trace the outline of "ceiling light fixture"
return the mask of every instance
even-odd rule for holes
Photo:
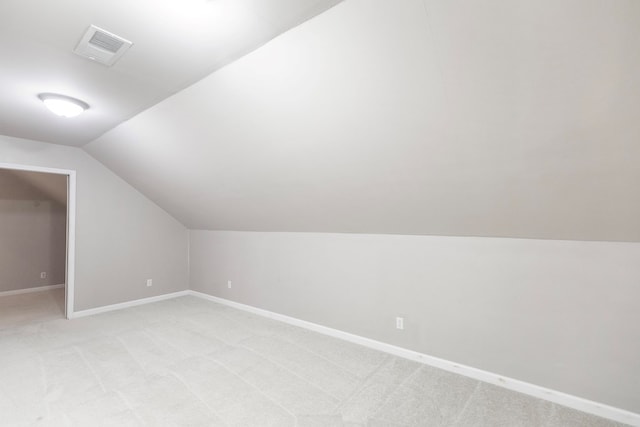
[[[59,116],[71,118],[77,116],[89,108],[88,104],[80,100],[68,96],[50,93],[42,93],[38,95],[38,97],[50,111]]]

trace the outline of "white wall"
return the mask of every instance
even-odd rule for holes
[[[485,238],[336,234],[190,231],[191,289],[203,292],[389,343],[639,413],[638,379],[640,375],[640,243],[594,242]],[[395,316],[405,317],[405,331],[395,330]],[[227,280],[232,280],[233,288],[227,289]]]
[[[185,227],[81,149],[0,136],[0,162],[75,170],[77,174],[75,311],[187,289],[187,254],[188,236]],[[144,281],[148,278],[153,278],[153,286],[147,288]]]

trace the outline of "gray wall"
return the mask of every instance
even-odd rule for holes
[[[0,136],[0,162],[76,170],[77,175],[75,311],[187,289],[187,248],[188,236],[185,227],[81,149]],[[147,288],[144,281],[152,277],[154,285]]]
[[[44,286],[61,284],[65,284],[66,222],[66,209],[49,201],[0,200],[0,292]],[[48,276],[44,279],[40,278],[40,272],[46,272]]]
[[[294,233],[190,231],[191,288],[203,292],[378,340],[636,412],[640,412],[638,381],[640,374],[640,243],[589,242],[488,238]],[[395,330],[395,316],[405,317],[405,331]],[[232,281],[232,289],[227,289],[227,279]]]
[[[50,175],[0,169],[0,292],[61,284],[65,284],[66,240],[66,200],[58,201],[60,194],[66,199],[66,177],[58,175]],[[48,181],[47,191],[43,191],[39,186],[33,184]],[[47,277],[43,279],[39,276],[41,272],[47,272]]]

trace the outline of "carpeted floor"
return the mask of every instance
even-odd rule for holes
[[[64,318],[65,289],[61,288],[51,290],[34,292],[8,296],[0,296],[0,328],[13,327],[25,324],[33,323]]]
[[[569,426],[584,427],[621,425],[609,421],[490,385],[194,297],[182,297],[175,299],[69,321],[36,316],[30,323],[1,301],[0,348],[0,425],[7,426],[389,426]],[[6,319],[19,320],[10,327]]]

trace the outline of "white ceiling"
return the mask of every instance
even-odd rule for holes
[[[528,0],[347,0],[139,115],[87,145],[85,149],[192,229],[343,232],[493,236],[591,240],[640,240],[640,0]]]
[[[640,241],[640,0],[347,0],[330,8],[337,1],[267,0],[196,0],[113,2],[6,0],[0,1],[0,134],[82,146],[87,151],[191,229],[342,232],[520,237],[556,239]],[[89,23],[97,25],[137,43],[111,70],[72,55],[71,51]],[[78,121],[62,121],[44,110],[35,97],[36,93],[57,91],[86,100],[93,108]],[[264,44],[269,38],[317,13],[316,17]]]
[[[60,144],[82,146],[120,123],[265,43],[284,31],[301,23],[336,4],[341,0],[114,0],[108,2],[91,0],[1,0],[0,5],[0,134]],[[71,53],[91,23],[132,41],[134,45],[111,69]],[[76,97],[90,104],[90,111],[72,120],[57,117],[48,112],[37,98],[40,92],[54,92]]]

